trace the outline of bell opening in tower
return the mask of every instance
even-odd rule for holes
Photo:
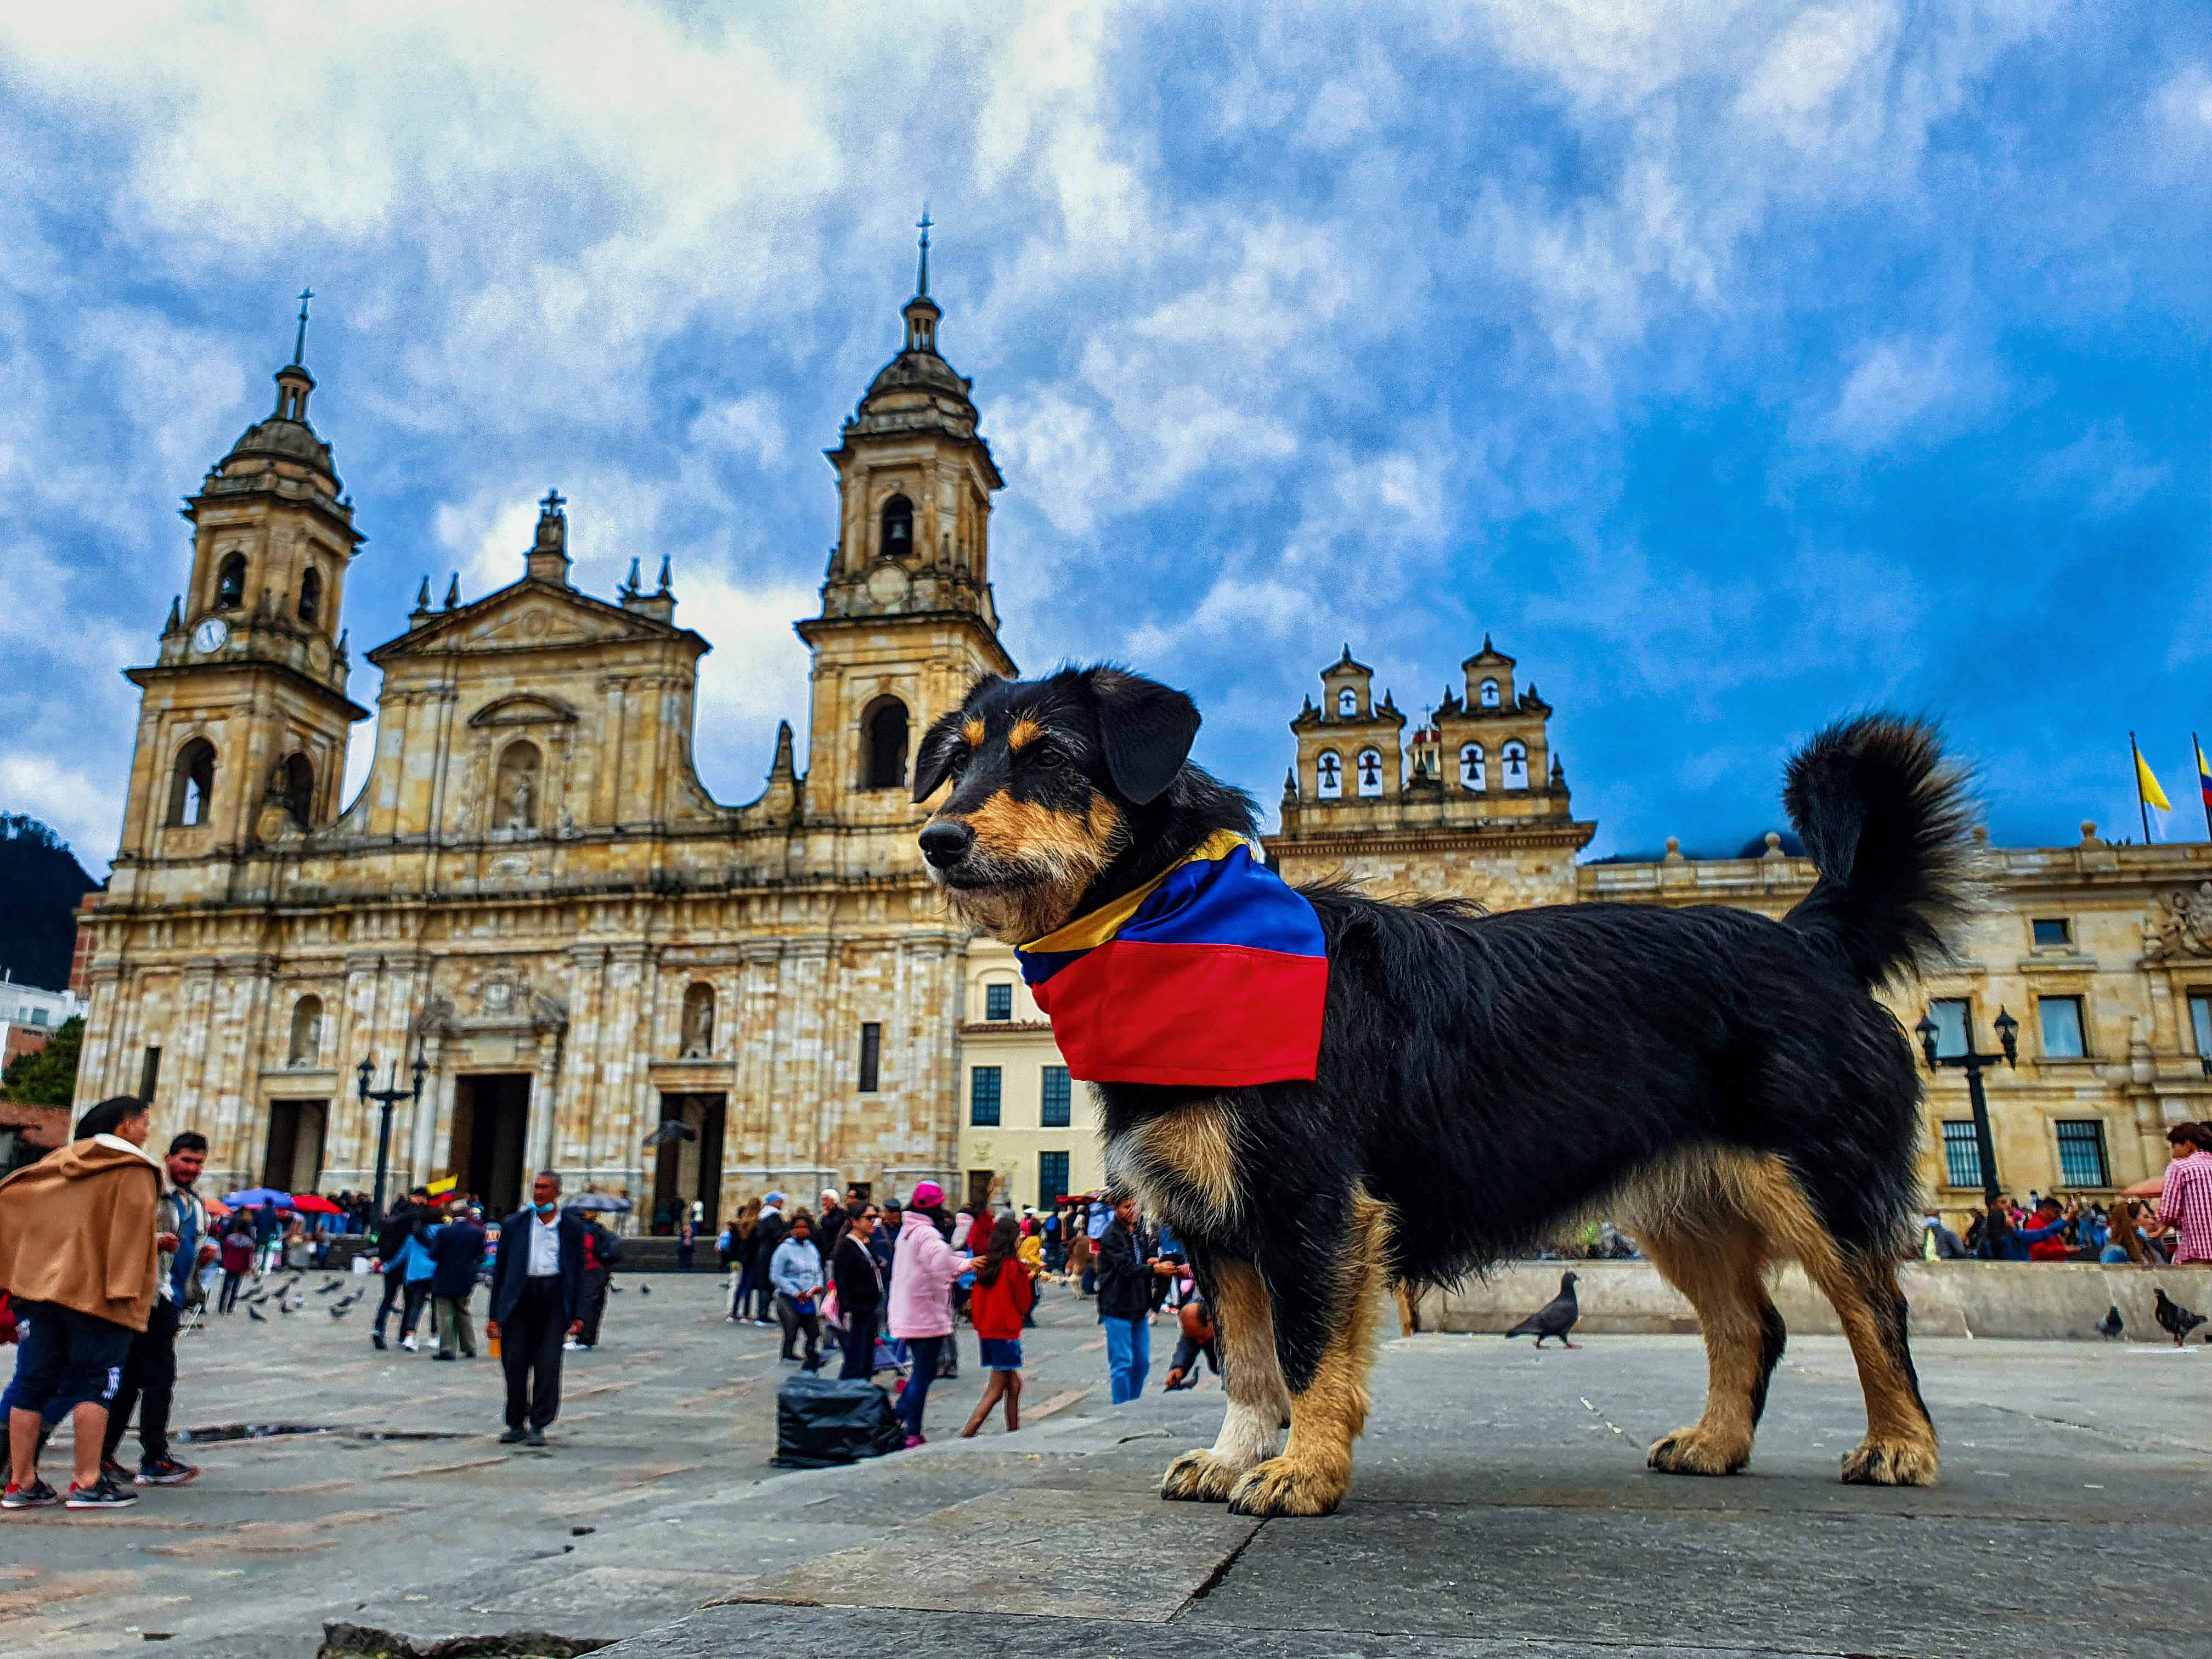
[[[532,1079],[529,1073],[466,1074],[458,1079],[447,1167],[463,1191],[482,1196],[490,1216],[508,1215],[520,1207],[524,1188],[525,1151]]]
[[[890,498],[882,510],[881,550],[884,557],[904,558],[913,552],[913,508],[908,498],[901,495]]]

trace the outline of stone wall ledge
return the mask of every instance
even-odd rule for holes
[[[2212,1266],[2155,1268],[2088,1264],[1913,1261],[1899,1272],[1915,1335],[2098,1340],[2095,1327],[2111,1305],[2119,1306],[2129,1342],[2172,1342],[2153,1319],[2154,1286],[2184,1306],[2212,1315]],[[1693,1310],[1646,1261],[1534,1261],[1500,1264],[1487,1275],[1448,1288],[1428,1287],[1415,1300],[1416,1318],[1423,1331],[1479,1334],[1504,1332],[1556,1295],[1562,1272],[1575,1271],[1582,1316],[1577,1334],[1696,1334],[1700,1328]],[[1790,1331],[1810,1334],[1840,1334],[1834,1310],[1793,1263],[1770,1275],[1771,1292]],[[2200,1345],[2212,1326],[2192,1334],[2191,1346]]]

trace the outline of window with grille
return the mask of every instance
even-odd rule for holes
[[[1937,999],[1930,1003],[1929,1016],[1937,1027],[1936,1053],[1940,1058],[1962,1055],[1968,1052],[1969,1001],[1965,999]]]
[[[1042,1152],[1039,1160],[1039,1194],[1037,1201],[1040,1207],[1050,1207],[1068,1192],[1070,1154],[1065,1151]]]
[[[1947,1183],[1954,1188],[1980,1188],[1983,1183],[1980,1155],[1972,1121],[1947,1121],[1942,1124]]]
[[[2056,1125],[2062,1185],[2069,1187],[2103,1188],[2110,1184],[2104,1137],[2104,1125],[2100,1120],[2059,1121]]]
[[[995,1066],[977,1066],[971,1068],[970,1121],[973,1127],[999,1127],[1000,1121],[1001,1093],[1001,1068]]]
[[[1011,1020],[1012,1009],[1012,988],[1011,982],[995,982],[986,985],[985,1019],[993,1022],[1005,1022]]]
[[[878,1022],[863,1023],[861,1032],[859,1090],[863,1092],[878,1092],[879,1086],[881,1026]]]
[[[2085,1056],[2081,1000],[2074,997],[2039,997],[2038,1003],[2044,1057],[2049,1059],[2078,1059]]]
[[[1041,1093],[1042,1108],[1041,1126],[1046,1127],[1066,1127],[1070,1126],[1072,1091],[1069,1071],[1066,1066],[1050,1065],[1042,1067]]]

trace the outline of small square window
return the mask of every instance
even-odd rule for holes
[[[1939,999],[1931,1001],[1929,1016],[1938,1028],[1936,1051],[1939,1057],[1961,1056],[1968,1052],[1969,1001],[1965,999]]]
[[[1982,1184],[1981,1161],[1974,1123],[1970,1120],[1946,1120],[1942,1125],[1947,1184],[1954,1188],[1978,1188]]]
[[[986,986],[985,1018],[991,1022],[1004,1022],[1011,1020],[1012,1007],[1012,988],[1011,982],[992,982]]]
[[[2085,1056],[2081,1000],[2074,997],[2039,997],[2038,1004],[2042,1037],[2042,1054],[2045,1059],[2079,1059]]]
[[[999,1127],[1000,1121],[1001,1088],[1001,1068],[995,1066],[977,1066],[971,1069],[970,1122],[973,1127]]]
[[[2033,944],[2038,947],[2060,947],[2071,945],[2070,921],[2063,918],[2039,918],[2032,921]]]
[[[2056,1127],[2062,1184],[2069,1187],[2102,1188],[2110,1184],[2104,1137],[2104,1125],[2100,1120],[2058,1121]]]

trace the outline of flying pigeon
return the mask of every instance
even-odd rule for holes
[[[696,1142],[699,1138],[699,1131],[680,1120],[665,1120],[643,1139],[646,1146],[659,1146],[679,1141]]]
[[[2094,1328],[2106,1340],[2118,1340],[2124,1332],[2124,1322],[2116,1304],[2109,1306],[2107,1314]]]
[[[250,1319],[254,1322],[267,1322],[265,1316],[260,1313],[258,1309],[249,1307],[247,1310]]]
[[[2172,1336],[2177,1347],[2182,1346],[2188,1334],[2197,1327],[2207,1323],[2207,1316],[2192,1311],[2169,1299],[2163,1288],[2154,1288],[2154,1316],[2159,1326]]]
[[[1550,1303],[1503,1334],[1509,1339],[1522,1335],[1533,1335],[1540,1350],[1546,1337],[1558,1338],[1568,1349],[1580,1346],[1568,1340],[1568,1334],[1579,1317],[1578,1304],[1573,1287],[1578,1276],[1570,1270],[1562,1274],[1559,1294]]]

